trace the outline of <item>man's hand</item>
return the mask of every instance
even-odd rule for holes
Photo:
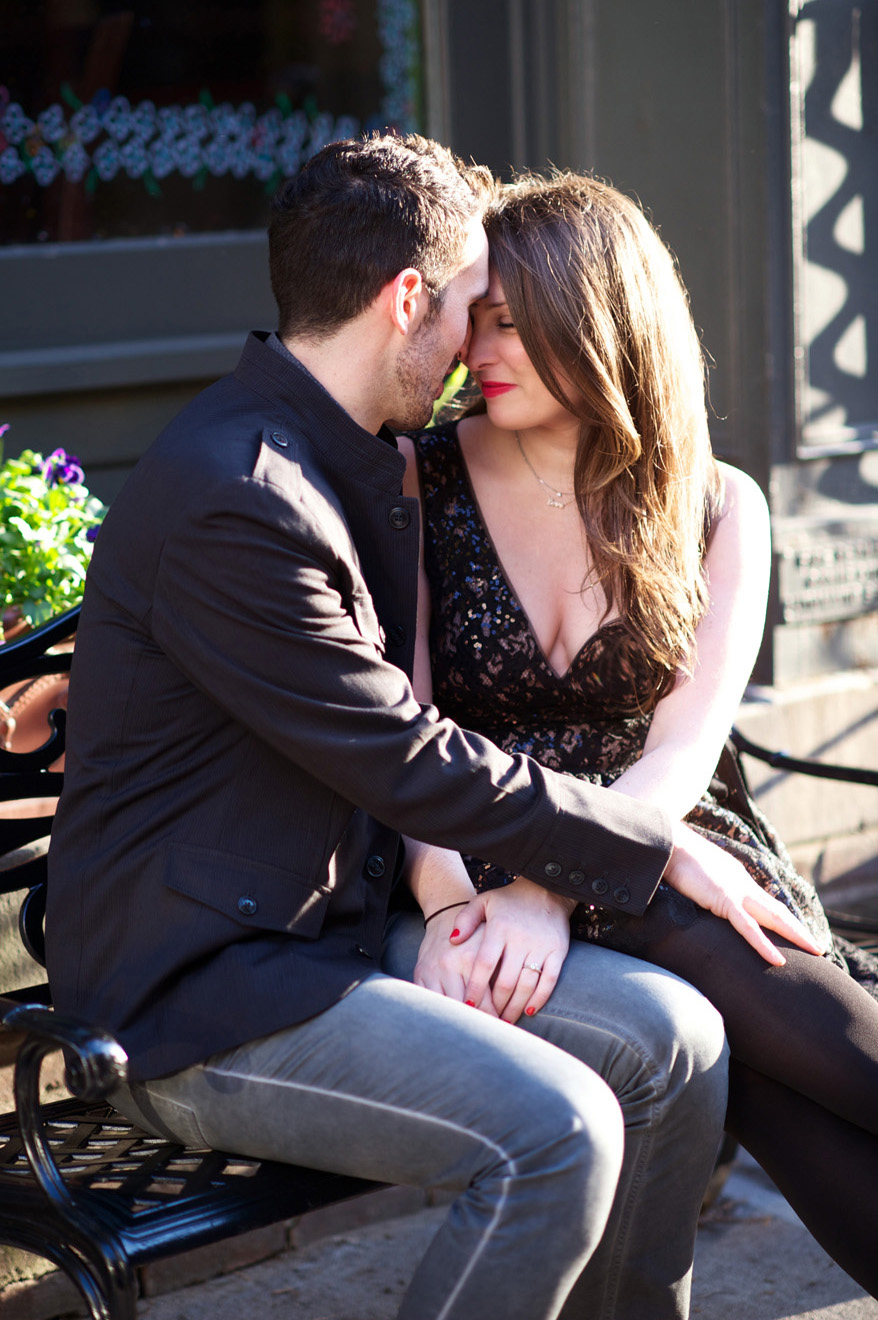
[[[786,963],[783,955],[764,934],[762,928],[770,929],[810,953],[821,955],[824,951],[786,906],[761,889],[734,857],[681,822],[673,827],[674,849],[664,877],[673,887],[716,915],[728,920],[734,927],[769,964],[780,966]]]
[[[524,1013],[530,1016],[544,1006],[552,993],[569,947],[570,935],[570,916],[576,901],[554,894],[520,876],[510,885],[483,893],[457,912],[457,933],[451,943],[465,946],[480,932],[481,940],[464,993],[464,1001],[484,1009],[490,999],[495,1014],[512,1024]]]
[[[414,983],[461,1002],[468,998],[467,988],[476,958],[483,942],[485,927],[481,919],[467,922],[467,928],[474,932],[465,940],[451,941],[452,932],[457,935],[463,911],[469,911],[478,900],[474,899],[471,903],[455,907],[432,918],[426,926],[413,976]],[[488,989],[475,1005],[494,1017],[498,1016]]]

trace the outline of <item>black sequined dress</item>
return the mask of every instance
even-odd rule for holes
[[[559,676],[545,658],[528,619],[506,577],[478,507],[458,443],[455,423],[421,433],[415,443],[424,507],[425,564],[433,602],[431,644],[434,701],[442,714],[490,739],[507,752],[529,754],[545,766],[608,786],[641,756],[651,717],[640,712],[637,699],[648,678],[645,659],[629,642],[619,622],[603,626],[587,640],[564,675]],[[763,888],[784,902],[822,942],[832,938],[816,890],[797,873],[783,845],[751,799],[745,797],[722,761],[711,787],[688,816],[686,822],[737,857]],[[638,954],[638,919],[594,905],[579,905],[572,922],[574,935]],[[828,956],[878,998],[878,959],[836,938]],[[477,889],[507,884],[513,877],[493,865],[471,857],[464,859]],[[686,925],[689,901],[661,883],[666,918]]]

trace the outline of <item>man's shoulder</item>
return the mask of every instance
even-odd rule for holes
[[[194,401],[190,409],[179,415],[155,444],[152,460],[156,470],[152,480],[170,481],[187,492],[188,512],[193,516],[203,515],[212,509],[241,510],[254,517],[281,522],[290,530],[298,526],[312,537],[331,510],[337,517],[341,513],[331,474],[321,462],[308,428],[287,412],[273,408],[228,377]]]
[[[323,453],[306,407],[297,407],[290,382],[275,396],[270,373],[256,374],[255,383],[238,369],[204,389],[173,418],[143,456],[118,501],[138,510],[149,508],[157,514],[156,529],[168,534],[173,529],[223,510],[231,514],[236,510],[267,520],[280,521],[291,530],[299,527],[312,540],[322,521],[344,518],[336,491],[338,475]],[[260,342],[248,343],[249,357],[272,364],[279,356]]]
[[[307,430],[285,411],[251,391],[232,374],[216,382],[193,399],[165,428],[147,452],[150,463],[178,471],[183,478],[205,486],[210,480],[252,476],[265,469],[265,454],[273,455],[279,471],[292,460],[309,468],[311,464],[311,445]]]

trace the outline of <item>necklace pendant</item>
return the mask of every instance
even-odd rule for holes
[[[547,507],[562,509],[566,507],[563,500],[549,496],[547,500]]]

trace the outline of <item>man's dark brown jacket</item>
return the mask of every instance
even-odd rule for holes
[[[52,838],[47,933],[49,975],[56,1005],[113,1030],[130,1054],[132,1079],[160,1076],[318,1013],[379,967],[382,932],[398,859],[399,832],[477,854],[560,893],[643,911],[670,855],[669,821],[655,809],[505,754],[419,705],[409,686],[415,627],[418,514],[416,501],[400,496],[403,461],[391,437],[363,431],[273,338],[252,334],[236,372],[205,391],[170,425],[139,464],[101,527],[89,573],[71,680],[67,776]]]

